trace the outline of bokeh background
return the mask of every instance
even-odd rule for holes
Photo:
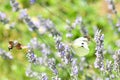
[[[36,0],[36,2],[35,3],[31,5],[29,0],[18,0],[16,1],[20,3],[20,7],[29,9],[28,10],[28,14],[33,18],[34,18],[39,15],[47,19],[47,18],[51,19],[54,23],[58,31],[62,33],[63,41],[67,42],[66,41],[68,40],[65,36],[64,34],[66,34],[65,27],[67,25],[66,23],[66,19],[71,20],[69,21],[73,22],[77,16],[82,16],[85,26],[86,26],[91,37],[92,38],[94,37],[94,33],[93,29],[96,25],[99,29],[103,30],[102,31],[105,35],[105,39],[104,43],[106,51],[108,48],[108,46],[110,46],[112,50],[116,50],[120,48],[115,44],[115,41],[119,39],[120,37],[118,32],[117,35],[109,23],[108,18],[108,14],[111,13],[112,15],[113,22],[116,23],[117,19],[115,15],[109,10],[107,5],[108,5],[105,0]],[[40,38],[34,32],[30,32],[28,29],[27,25],[25,24],[21,21],[18,18],[19,15],[18,12],[13,12],[11,7],[10,5],[10,1],[8,0],[0,0],[0,11],[6,13],[7,16],[10,20],[10,22],[15,22],[16,24],[14,28],[12,29],[10,29],[5,25],[1,23],[0,24],[0,48],[4,49],[4,50],[8,51],[8,41],[11,40],[17,40],[24,45],[27,45],[31,38],[36,37],[42,42]],[[10,51],[15,59],[11,60],[3,59],[4,58],[0,57],[0,80],[35,80],[30,78],[26,76],[25,72],[28,64],[29,64],[25,56],[26,54],[26,50],[18,50],[14,49]],[[91,69],[85,70],[85,73],[90,73],[88,72],[94,73],[99,75],[100,74],[99,70],[98,70],[94,68],[95,52],[95,43],[93,42],[91,43],[90,44],[90,51],[89,55],[86,56],[86,58],[88,62],[92,67]],[[51,46],[54,46],[55,44],[53,39],[48,39],[47,35],[45,35],[41,37]],[[119,15],[120,13],[120,1],[118,0],[113,0],[115,1],[115,5],[118,12]],[[74,39],[77,37],[81,36],[81,34],[79,34],[79,30],[75,29],[77,30],[73,31],[74,36],[73,40]],[[106,57],[109,59],[110,58],[106,53]],[[67,77],[65,77],[64,80],[67,80]],[[53,48],[53,50],[55,50],[54,47]]]

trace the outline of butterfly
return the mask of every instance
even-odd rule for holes
[[[80,37],[76,39],[75,39],[72,44],[73,52],[74,50],[75,54],[81,57],[82,56],[86,56],[89,52],[89,47],[88,46],[89,42],[88,38],[84,37]]]
[[[17,41],[9,41],[8,49],[9,51],[15,47],[16,49],[21,50],[22,49],[22,45]]]

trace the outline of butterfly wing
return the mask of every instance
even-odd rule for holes
[[[13,48],[14,44],[13,41],[9,41],[8,50],[14,49]]]
[[[18,50],[22,49],[22,47],[20,43],[19,43],[15,46]]]
[[[75,47],[74,45],[73,49],[76,55],[80,57],[85,56],[89,53],[89,50],[83,47]]]

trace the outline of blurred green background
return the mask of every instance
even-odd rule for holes
[[[28,10],[28,14],[33,18],[37,16],[38,15],[42,15],[45,19],[50,18],[54,23],[58,31],[62,33],[63,39],[65,41],[67,41],[67,39],[64,34],[66,33],[65,29],[66,23],[66,19],[71,20],[69,21],[73,22],[77,16],[82,16],[84,21],[85,25],[88,29],[90,35],[93,39],[94,34],[93,29],[94,26],[96,26],[100,29],[102,29],[102,33],[106,34],[105,35],[105,40],[104,45],[105,43],[105,49],[107,49],[109,44],[111,46],[113,50],[115,50],[119,48],[116,46],[114,41],[119,39],[120,38],[119,33],[117,36],[114,29],[113,31],[112,28],[108,21],[107,16],[109,12],[112,13],[108,10],[107,5],[107,3],[103,0],[37,0],[37,2],[35,4],[31,5],[29,1],[30,0],[16,0],[20,3],[20,7],[29,9]],[[8,0],[0,0],[0,10],[1,12],[5,12],[10,19],[10,22],[16,22],[16,24],[15,28],[11,29],[7,29],[7,28],[4,24],[0,23],[0,48],[2,48],[7,51],[8,51],[8,41],[11,40],[17,40],[26,46],[30,39],[37,36],[34,32],[30,32],[28,29],[27,25],[26,25],[22,22],[18,20],[18,17],[19,13],[17,12],[12,12],[12,9],[10,5],[10,1]],[[11,52],[14,58],[13,60],[5,60],[1,58],[0,59],[0,80],[35,80],[28,77],[26,77],[25,73],[28,63],[28,62],[25,56],[26,50],[20,50],[13,49]],[[97,72],[99,73],[96,68],[95,70],[93,66],[94,66],[95,54],[94,56],[95,50],[95,44],[94,42],[90,44],[90,53],[87,57],[86,55],[88,61],[92,67],[91,71],[87,70],[86,69],[86,73],[89,72],[93,73]],[[120,2],[119,0],[115,0],[116,8],[118,12],[119,15],[120,13]],[[44,36],[42,36],[47,43],[48,44],[52,46],[54,46],[51,44],[55,42],[51,39],[51,41],[48,41],[48,37]],[[75,31],[74,32],[74,36],[79,36],[82,34],[80,34]],[[116,22],[116,18],[113,14],[112,17],[114,21],[115,24]]]

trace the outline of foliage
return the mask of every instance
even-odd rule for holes
[[[120,45],[120,29],[119,6],[116,5],[120,3],[120,1],[106,0],[106,2],[101,0],[8,0],[0,1],[0,57],[0,80],[58,80],[98,80],[96,79],[105,80],[118,80],[120,77],[119,72],[120,74],[120,63],[119,59],[120,49],[119,51]],[[73,45],[76,39],[80,38],[82,37],[83,42],[87,46],[82,45],[83,49],[89,46],[89,49],[84,49],[89,51],[89,54],[82,57],[78,55],[84,50],[79,50],[80,45],[76,46],[77,50],[78,51],[74,51]],[[108,8],[102,7],[108,4]],[[14,41],[11,45],[10,41]],[[84,41],[85,38],[85,43]]]

